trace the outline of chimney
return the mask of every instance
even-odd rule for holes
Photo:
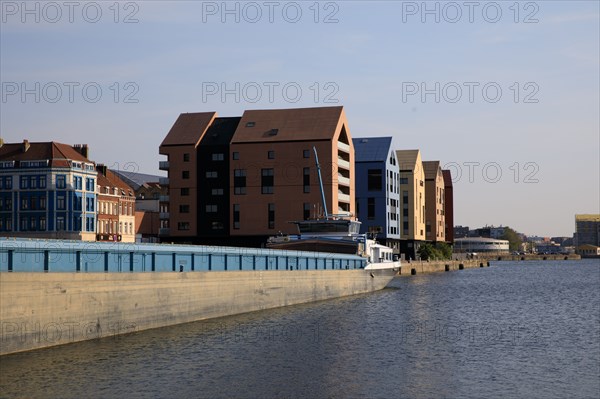
[[[0,137],[0,148],[2,148],[4,144],[4,139]]]
[[[105,176],[107,175],[107,166],[103,164],[97,164],[96,166],[96,170],[100,173]]]
[[[89,148],[87,144],[76,144],[72,147],[84,157],[87,159],[89,159]]]
[[[29,145],[29,140],[23,140],[23,152],[27,152],[27,151],[31,145],[30,143]]]

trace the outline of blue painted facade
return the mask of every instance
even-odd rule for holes
[[[395,152],[392,147],[392,137],[387,137],[353,138],[353,143],[355,151],[356,195],[356,202],[357,216],[361,223],[361,233],[370,233],[380,242],[394,249],[399,250],[400,229],[399,186],[399,169]]]
[[[355,255],[230,247],[155,244],[90,242],[55,240],[33,240],[0,238],[0,272],[94,272],[99,273],[112,272],[166,272],[279,270],[331,270],[360,269],[366,266],[365,259]]]
[[[93,163],[61,158],[59,162],[55,162],[54,158],[38,159],[10,159],[13,153],[0,156],[0,236],[14,236],[38,238],[55,238],[95,240],[96,214],[96,171]],[[31,146],[53,146],[55,143],[31,143]],[[44,152],[35,147],[33,158]]]

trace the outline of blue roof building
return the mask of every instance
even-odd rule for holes
[[[399,169],[395,152],[392,147],[392,137],[353,138],[353,144],[355,149],[356,203],[357,217],[362,222],[361,233],[372,233],[378,241],[392,248],[399,252],[400,227],[399,208]]]

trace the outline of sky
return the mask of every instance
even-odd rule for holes
[[[454,224],[473,227],[506,225],[531,236],[572,236],[575,213],[600,213],[600,1],[479,2],[345,1],[273,1],[239,2],[164,1],[28,2],[2,0],[0,28],[0,135],[5,142],[46,141],[90,145],[90,159],[113,168],[160,175],[158,147],[180,113],[215,111],[220,116],[239,116],[247,109],[293,108],[344,105],[351,137],[392,136],[395,149],[420,149],[424,160],[437,160],[454,175]]]

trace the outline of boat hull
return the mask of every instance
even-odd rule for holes
[[[0,355],[110,336],[195,321],[370,292],[383,289],[396,274],[394,269],[369,270],[355,269],[351,270],[279,270],[170,273],[166,272],[144,273],[1,273],[0,278],[0,322],[2,329]]]

